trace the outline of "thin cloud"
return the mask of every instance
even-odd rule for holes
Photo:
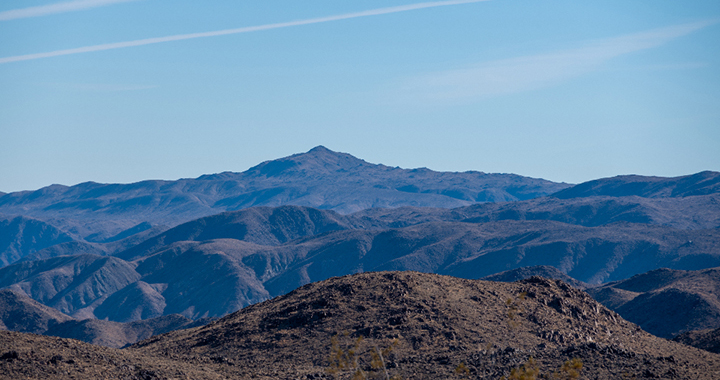
[[[42,16],[61,13],[77,11],[120,3],[135,1],[138,0],[79,0],[73,1],[18,9],[0,12],[0,21],[4,21]]]
[[[426,2],[393,7],[381,8],[358,12],[309,19],[247,27],[207,32],[177,35],[98,45],[48,52],[0,58],[0,64],[5,63],[84,53],[155,44],[159,43],[211,37],[252,32],[298,26],[343,20],[362,17],[374,16],[408,11],[438,7],[482,2],[490,0],[450,0],[444,1]]]
[[[624,36],[596,41],[580,48],[552,53],[485,62],[469,68],[445,71],[413,78],[407,81],[402,92],[412,99],[439,100],[453,100],[467,98],[484,98],[527,91],[549,86],[593,71],[610,59],[623,55],[660,46],[676,38],[684,36],[718,22],[717,20],[712,20],[672,26]]]
[[[97,83],[44,83],[43,85],[55,88],[67,90],[67,89],[72,90],[86,92],[119,92],[134,91],[154,89],[160,87],[156,85],[130,84]]]

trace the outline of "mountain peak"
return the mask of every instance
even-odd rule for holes
[[[315,152],[315,153],[319,152],[328,153],[338,153],[329,149],[322,145],[319,145],[309,150],[307,153],[311,153]]]

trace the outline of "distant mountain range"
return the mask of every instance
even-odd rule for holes
[[[51,186],[37,191],[5,194],[0,201],[0,288],[6,288],[65,314],[70,320],[57,319],[67,337],[80,337],[79,331],[105,330],[118,332],[111,338],[98,338],[116,345],[146,336],[133,331],[141,320],[156,326],[184,326],[178,318],[192,320],[220,317],[311,283],[353,273],[394,270],[435,273],[470,279],[487,278],[502,282],[534,275],[564,279],[580,289],[603,285],[589,290],[601,302],[656,334],[668,337],[694,328],[714,328],[715,301],[685,286],[656,284],[644,291],[624,289],[623,280],[662,268],[674,271],[697,271],[720,266],[720,173],[706,172],[675,178],[624,176],[598,180],[574,186],[507,174],[439,173],[424,169],[407,170],[371,164],[348,155],[318,147],[308,152],[261,164],[242,173],[223,173],[176,181],[149,181],[125,185],[81,184],[73,187]],[[709,304],[693,316],[653,321],[640,319],[651,308],[678,299],[691,306],[694,299]],[[62,335],[46,322],[53,318],[40,317],[38,331]],[[173,323],[161,319],[178,314]]]
[[[32,217],[47,221],[89,242],[104,242],[142,222],[147,222],[153,225],[173,225],[221,212],[259,206],[300,205],[348,213],[374,207],[394,207],[407,206],[452,208],[476,203],[523,200],[544,196],[566,188],[571,185],[510,174],[490,174],[479,172],[437,172],[427,169],[404,169],[373,164],[344,153],[334,152],[319,145],[308,152],[262,163],[241,173],[228,172],[175,181],[146,181],[129,184],[103,184],[88,182],[73,186],[52,185],[35,191],[14,192],[0,196],[0,214]]]

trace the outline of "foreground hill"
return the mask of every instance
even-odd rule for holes
[[[600,302],[619,313],[628,320],[638,324],[646,331],[665,338],[671,338],[680,333],[693,330],[714,329],[720,326],[720,268],[692,271],[675,270],[663,268],[634,276],[625,280],[607,284],[601,287],[589,289],[589,293]]]
[[[322,378],[328,369],[348,359],[366,373],[378,372],[370,364],[374,348],[384,350],[383,360],[390,375],[398,375],[405,379],[460,378],[455,369],[466,369],[470,378],[498,378],[533,358],[542,372],[548,374],[559,370],[563,363],[574,358],[581,360],[583,378],[676,378],[711,379],[720,377],[720,356],[652,336],[591,299],[588,295],[561,282],[536,277],[517,283],[504,283],[470,280],[413,272],[377,272],[346,276],[304,286],[287,295],[249,307],[203,327],[178,331],[152,338],[129,348],[128,353],[180,360],[222,371],[224,376],[238,378]],[[349,378],[353,370],[340,370],[340,378]]]
[[[0,379],[14,380],[19,379],[37,380],[54,379],[62,380],[67,379],[147,380],[164,379],[188,379],[216,380],[225,379],[210,368],[199,368],[192,364],[134,353],[123,350],[104,347],[69,339],[41,336],[33,334],[5,331],[0,331]]]

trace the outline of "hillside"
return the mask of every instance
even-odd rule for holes
[[[638,378],[687,378],[710,379],[720,377],[720,356],[661,339],[644,332],[591,299],[588,295],[559,282],[536,278],[517,283],[504,283],[470,280],[413,272],[377,272],[347,276],[307,285],[288,294],[244,309],[203,327],[174,332],[149,339],[129,348],[127,352],[177,359],[212,368],[220,368],[226,376],[240,378],[323,378],[335,362],[331,352],[347,355],[352,348],[361,370],[373,373],[370,363],[372,348],[386,349],[383,359],[390,375],[398,375],[405,379],[461,378],[454,370],[462,364],[468,369],[470,378],[498,378],[533,357],[542,373],[558,371],[565,361],[575,358],[582,360],[582,377],[605,379],[625,376]],[[352,371],[348,370],[342,378],[349,378]],[[222,364],[212,367],[212,361]]]
[[[634,276],[625,280],[607,284],[601,287],[587,290],[595,299],[622,315],[628,320],[638,324],[646,331],[662,337],[671,338],[686,331],[705,329],[714,329],[720,326],[720,268],[716,268],[694,271],[675,270],[663,268]]]
[[[43,305],[27,296],[23,293],[9,289],[0,289],[0,330],[7,330],[40,334],[45,333],[51,325],[68,321],[73,319],[53,308]]]

